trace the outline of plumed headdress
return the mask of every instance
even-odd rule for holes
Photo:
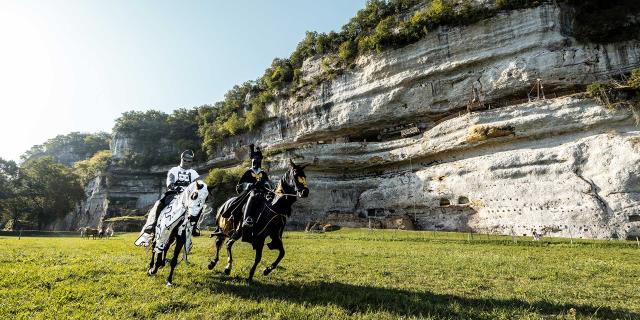
[[[260,147],[256,147],[254,144],[250,144],[250,158],[253,159],[260,159],[260,161],[263,157]]]

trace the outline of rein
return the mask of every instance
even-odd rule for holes
[[[291,194],[283,193],[279,193],[272,189],[266,188],[264,188],[268,190],[267,191],[274,193],[276,195],[283,196],[285,196],[300,197],[296,194]]]
[[[270,208],[268,209],[274,213],[274,214],[271,218],[264,226],[260,232],[256,233],[256,235],[261,235],[271,223],[274,219],[278,217],[282,217],[283,221],[283,223],[286,223],[286,216],[282,214],[278,213],[277,213]]]
[[[264,188],[266,189],[270,192],[274,193],[275,195],[286,196],[290,196],[298,198],[299,197],[297,194],[279,193],[274,190],[268,188]],[[283,177],[279,182],[280,185],[284,184],[285,177]],[[285,175],[285,176],[289,176],[290,172],[288,171]],[[294,183],[294,189],[295,187],[295,181]],[[289,185],[288,182],[287,185]]]

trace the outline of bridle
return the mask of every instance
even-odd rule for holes
[[[278,192],[277,193],[277,190],[266,189],[269,191],[273,193],[278,196],[289,196],[299,198],[299,193],[302,191],[298,190],[298,186],[295,180],[295,176],[293,172],[296,168],[292,168],[286,172],[285,175],[280,181],[281,189],[283,183],[286,181],[287,182],[287,185],[293,184],[293,187],[296,193],[297,194],[293,194]],[[289,182],[285,180],[290,180]],[[285,179],[285,177],[288,178],[288,179]]]

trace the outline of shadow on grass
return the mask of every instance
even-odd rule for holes
[[[575,315],[606,319],[640,319],[640,313],[589,305],[557,304],[545,301],[530,302],[514,299],[475,298],[443,294],[436,294],[426,291],[410,291],[401,289],[356,285],[334,282],[292,282],[280,284],[271,284],[256,282],[248,285],[236,277],[232,278],[216,273],[195,284],[216,293],[224,293],[250,300],[277,299],[293,303],[323,306],[328,305],[337,305],[349,313],[383,311],[399,316],[413,316],[417,317],[430,316],[447,318],[482,319],[494,319],[496,315],[504,315],[510,318],[515,316],[533,313],[546,317],[568,315],[570,309],[575,309]]]

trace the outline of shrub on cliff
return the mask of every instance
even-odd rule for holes
[[[216,208],[230,197],[236,194],[235,187],[244,172],[246,166],[244,163],[243,165],[231,168],[214,168],[210,170],[204,181],[214,192],[215,195],[213,207]]]
[[[75,174],[79,177],[80,181],[83,186],[87,184],[87,182],[94,178],[97,173],[105,170],[108,165],[111,158],[111,150],[103,150],[97,152],[89,159],[79,161],[73,164],[73,169]]]
[[[640,90],[640,68],[638,69],[636,69],[632,70],[630,77],[627,82],[627,85],[634,89],[639,90]]]

